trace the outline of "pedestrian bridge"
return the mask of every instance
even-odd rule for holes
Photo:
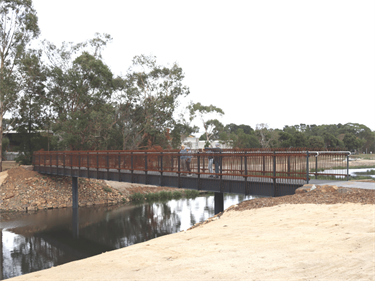
[[[151,150],[117,151],[39,151],[34,153],[33,158],[34,171],[44,174],[67,176],[72,177],[73,201],[73,208],[78,208],[78,177],[162,186],[215,192],[215,213],[223,211],[223,193],[231,193],[247,195],[272,196],[281,196],[294,194],[297,188],[309,182],[310,178],[321,179],[345,180],[349,178],[349,168],[348,163],[350,152],[346,151],[310,151],[299,149],[290,150],[276,149],[271,150],[259,149],[229,149],[215,152],[195,151],[188,155],[192,157],[190,171],[182,170],[181,159],[182,154],[177,150],[165,150],[161,151]],[[219,173],[210,173],[208,169],[208,160],[215,157]]]

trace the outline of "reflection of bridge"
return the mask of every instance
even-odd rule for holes
[[[348,171],[344,174],[318,173],[320,171],[335,167],[340,167],[344,166],[348,169],[348,159],[350,152],[340,151],[273,150],[249,149],[247,150],[224,150],[219,153],[198,152],[189,154],[192,158],[191,165],[191,176],[188,175],[188,171],[182,169],[180,154],[177,150],[171,150],[157,151],[153,150],[131,151],[91,151],[35,152],[33,159],[34,170],[41,173],[65,176],[71,176],[73,180],[73,208],[78,207],[78,189],[77,178],[81,177],[155,185],[215,192],[215,213],[223,211],[223,193],[232,193],[248,195],[279,196],[294,194],[295,189],[309,182],[310,177],[330,177],[337,180],[337,176],[346,179],[349,175]],[[218,173],[208,173],[208,160],[214,157],[218,166]]]

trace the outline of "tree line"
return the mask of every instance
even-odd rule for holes
[[[112,40],[109,34],[95,34],[94,38],[80,43],[63,43],[59,47],[46,40],[38,41],[40,33],[37,15],[31,0],[2,0],[0,4],[0,131],[0,154],[8,148],[9,140],[2,135],[11,129],[18,131],[13,140],[19,143],[15,150],[22,152],[17,160],[24,164],[30,164],[33,152],[41,149],[48,150],[117,150],[161,148],[178,148],[183,138],[199,131],[198,127],[192,125],[193,120],[199,119],[205,132],[202,137],[208,144],[213,140],[220,140],[239,148],[264,147],[299,147],[364,149],[374,150],[374,132],[362,124],[328,125],[307,125],[285,126],[283,130],[271,129],[265,124],[260,124],[254,129],[247,125],[230,124],[225,126],[220,122],[220,118],[225,112],[217,106],[191,102],[185,109],[184,114],[178,114],[182,100],[187,98],[190,92],[189,87],[184,84],[184,72],[177,62],[167,66],[159,64],[154,56],[139,55],[134,57],[130,67],[125,71],[125,75],[115,75],[104,61],[101,53]],[[40,48],[30,48],[32,41],[34,46],[38,43]]]

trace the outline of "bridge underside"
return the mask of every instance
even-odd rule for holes
[[[223,176],[218,178],[210,177],[207,175],[179,176],[175,173],[145,172],[140,171],[116,170],[95,169],[47,166],[34,166],[34,170],[40,173],[45,174],[64,176],[100,179],[105,180],[162,186],[206,191],[218,193],[229,193],[247,195],[269,196],[274,197],[294,194],[296,189],[306,183],[306,181],[289,179],[271,179],[256,177],[233,177]]]

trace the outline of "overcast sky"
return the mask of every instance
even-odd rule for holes
[[[212,104],[223,109],[226,114],[220,119],[224,125],[231,123],[249,125],[254,128],[260,123],[267,123],[269,127],[282,129],[284,125],[313,124],[361,123],[375,131],[375,0],[313,0],[302,0],[192,1],[174,1],[74,0],[55,1],[47,0],[34,0],[34,6],[37,10],[42,38],[59,45],[62,41],[79,43],[94,37],[95,32],[108,33],[113,37],[113,41],[103,52],[104,61],[116,75],[125,74],[134,56],[143,54],[156,56],[159,63],[164,65],[177,62],[186,74],[185,84],[190,88],[191,93],[185,102],[192,100],[207,105]]]

